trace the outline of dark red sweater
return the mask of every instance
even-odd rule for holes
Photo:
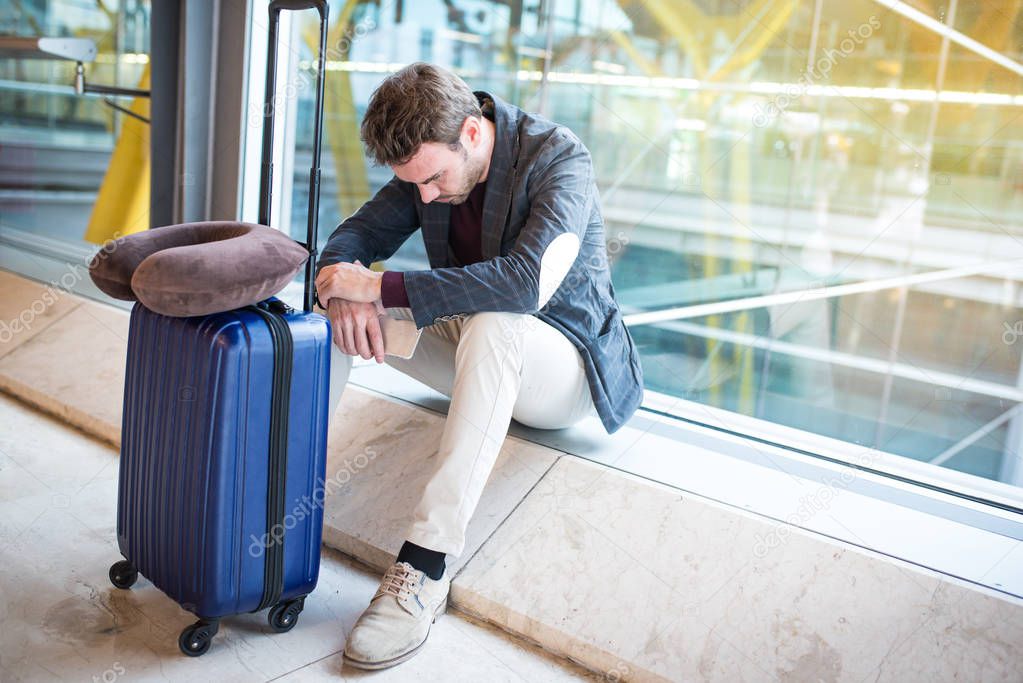
[[[483,260],[482,253],[482,219],[486,180],[476,185],[465,202],[451,206],[449,229],[449,243],[456,260],[453,266],[463,266]],[[384,307],[410,307],[402,271],[385,271],[382,277],[381,290],[381,302]]]

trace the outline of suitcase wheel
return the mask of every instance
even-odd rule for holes
[[[290,631],[297,624],[299,616],[304,607],[304,596],[290,601],[280,603],[273,607],[268,614],[268,623],[272,630],[278,633]]]
[[[126,560],[122,560],[113,564],[109,570],[109,579],[114,586],[121,589],[128,589],[137,581],[138,575],[138,571],[130,561]]]
[[[179,648],[186,656],[197,657],[203,655],[210,649],[213,636],[219,631],[219,620],[200,620],[183,630],[179,637]]]

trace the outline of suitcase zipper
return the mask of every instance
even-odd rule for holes
[[[290,393],[293,356],[293,341],[289,325],[281,316],[293,310],[282,302],[272,301],[258,304],[247,308],[260,315],[269,327],[273,350],[274,361],[273,382],[271,398],[270,433],[268,455],[267,532],[268,547],[264,556],[264,588],[260,603],[254,611],[259,611],[277,603],[283,590],[283,557],[285,502],[285,488],[287,465],[288,419],[290,407]]]

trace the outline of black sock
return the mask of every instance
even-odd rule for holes
[[[445,553],[425,548],[406,540],[403,544],[396,559],[396,562],[408,562],[416,569],[422,571],[433,580],[440,580],[445,570]]]

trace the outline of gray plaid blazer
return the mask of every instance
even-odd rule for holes
[[[414,320],[418,328],[485,310],[533,314],[562,332],[577,348],[583,360],[595,408],[608,434],[616,431],[633,415],[643,399],[643,379],[638,350],[623,322],[610,275],[602,217],[590,154],[581,141],[568,129],[535,114],[529,114],[491,94],[475,92],[481,103],[492,98],[496,140],[487,179],[482,226],[483,262],[453,267],[448,240],[450,204],[434,202],[424,204],[415,185],[394,177],[332,233],[317,262],[317,270],[329,264],[359,260],[366,265],[389,258],[420,227],[431,269],[404,272],[404,281]],[[579,238],[579,252],[556,292],[540,307],[539,262],[550,241],[568,231]]]

